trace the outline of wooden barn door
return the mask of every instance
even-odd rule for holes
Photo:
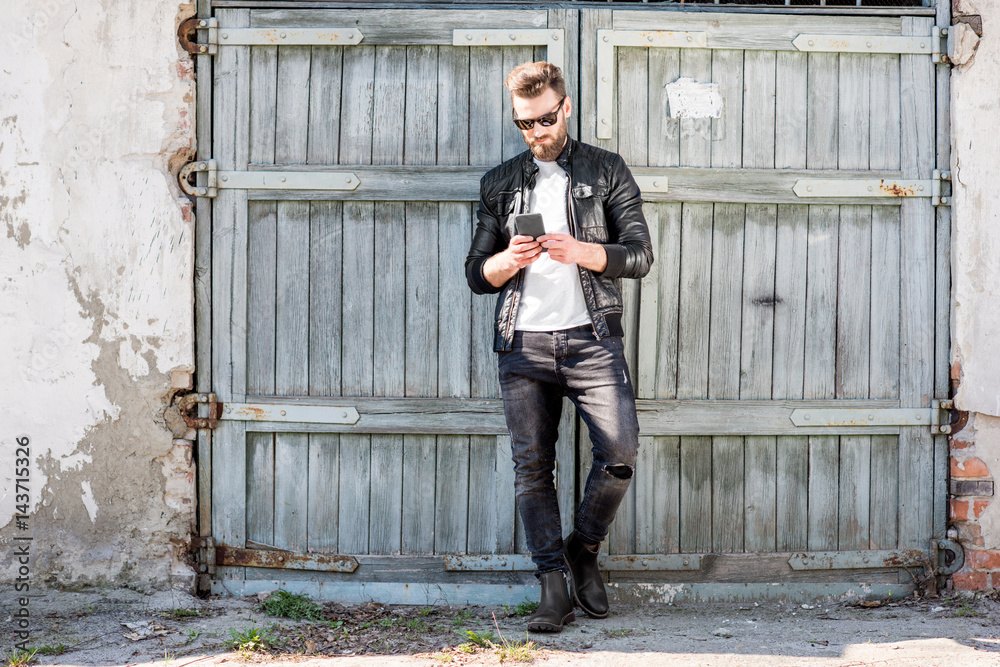
[[[649,277],[631,288],[626,328],[640,406],[642,441],[636,483],[612,530],[610,554],[706,554],[694,571],[611,572],[612,582],[691,582],[707,597],[756,596],[773,582],[795,582],[788,590],[822,592],[864,583],[896,592],[914,579],[889,564],[919,563],[932,537],[943,537],[942,437],[932,437],[935,367],[947,369],[947,346],[935,348],[935,318],[947,318],[947,308],[935,314],[935,79],[931,18],[806,16],[581,10],[581,119],[583,140],[620,152],[637,175],[668,182],[665,193],[647,192],[645,209],[654,235],[656,262]],[[872,42],[889,52],[888,44],[925,49],[920,53],[872,53]],[[919,48],[898,36],[919,35]]]
[[[329,599],[418,603],[517,602],[537,592],[514,503],[512,466],[490,343],[494,297],[472,297],[463,274],[480,177],[487,169],[525,150],[502,81],[512,66],[532,58],[562,61],[575,105],[572,134],[623,154],[643,188],[657,262],[645,281],[625,281],[627,347],[638,393],[642,441],[637,476],[601,557],[616,597],[726,599],[911,590],[913,581],[897,565],[922,565],[932,537],[942,537],[946,449],[932,401],[947,383],[947,249],[947,209],[935,213],[935,43],[931,18],[760,15],[643,10],[296,10],[219,8],[200,28],[213,78],[199,82],[199,108],[211,107],[211,150],[199,155],[199,226],[211,215],[210,234],[199,239],[201,302],[199,391],[214,391],[223,407],[216,431],[201,431],[203,566],[214,569],[214,589],[246,594],[281,586]],[[587,437],[568,407],[561,426],[557,480],[565,533],[590,462]]]
[[[499,400],[492,340],[493,297],[473,298],[464,278],[464,261],[471,239],[479,179],[487,168],[524,150],[503,84],[506,72],[524,60],[576,57],[575,11],[219,10],[215,13],[218,48],[214,63],[213,156],[215,160],[212,250],[212,384],[224,411],[212,444],[212,535],[215,541],[218,587],[248,592],[283,585],[338,599],[379,599],[420,603],[480,601],[493,584],[503,600],[522,601],[533,578],[523,569],[499,573],[445,567],[443,555],[524,553],[524,538],[515,514],[510,446]],[[564,419],[559,488],[568,506],[574,494],[574,419]]]

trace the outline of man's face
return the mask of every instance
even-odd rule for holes
[[[542,94],[534,98],[524,98],[512,96],[513,109],[517,119],[535,119],[558,110],[556,123],[547,127],[536,121],[531,129],[521,131],[523,137],[530,150],[538,160],[547,162],[554,161],[562,151],[567,139],[567,125],[566,120],[571,111],[571,101],[567,96],[560,106],[560,96],[548,87]]]

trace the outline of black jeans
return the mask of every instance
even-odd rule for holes
[[[511,437],[517,502],[537,574],[555,570],[565,570],[559,508],[554,484],[555,446],[563,396],[570,397],[590,431],[594,460],[573,525],[584,543],[602,542],[632,479],[638,448],[638,427],[634,396],[620,336],[597,340],[591,325],[555,332],[515,332],[512,351],[498,353],[498,368],[506,421]]]

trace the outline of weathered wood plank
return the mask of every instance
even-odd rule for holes
[[[609,29],[613,26],[610,12],[598,9],[580,9],[580,80],[584,82],[597,82],[597,65],[596,61],[597,45],[597,30],[602,29]],[[580,121],[580,138],[583,142],[617,152],[617,139],[598,139],[596,135],[597,119],[597,108],[594,84],[588,84],[581,87],[578,106]],[[610,121],[614,127],[618,120],[613,117]]]
[[[615,118],[622,122],[617,129],[619,152],[629,164],[643,165],[647,163],[648,140],[645,113],[647,108],[648,74],[647,49],[630,48],[617,50],[618,107]],[[623,281],[623,317],[625,353],[634,386],[638,379],[639,309],[639,285],[636,280]],[[634,553],[636,536],[636,501],[637,485],[632,483],[623,499],[611,528],[607,546],[609,553]]]
[[[250,109],[251,107],[249,158],[251,163],[271,164],[275,163],[275,149],[277,94],[278,47],[250,47],[251,86]]]
[[[656,206],[658,227],[658,243],[655,252],[654,270],[658,280],[658,303],[659,317],[654,396],[663,399],[677,398],[678,384],[679,352],[678,344],[679,340],[678,322],[679,318],[681,266],[682,210],[681,204],[661,204]]]
[[[712,399],[738,399],[740,394],[740,368],[741,344],[745,206],[737,204],[716,204],[711,245],[711,272],[708,397]]]
[[[484,436],[470,436],[469,473],[469,488],[473,490],[469,497],[468,513],[467,552],[471,554],[493,553],[497,544],[497,516],[494,503],[497,484],[496,437]]]
[[[343,255],[343,276],[349,277],[351,288],[343,294],[342,379],[341,395],[370,396],[373,390],[373,358],[369,351],[373,349],[374,257],[374,207],[370,202],[345,202],[343,210],[343,247],[351,249]],[[346,49],[343,57],[344,87],[341,100],[340,162],[350,164],[370,164],[372,155],[375,51],[374,47],[359,46]],[[365,553],[369,550],[371,443],[369,435],[341,435],[340,444],[339,521],[338,548],[343,553]]]
[[[274,455],[274,434],[266,433],[246,433],[247,455],[246,471],[247,475],[246,501],[246,539],[274,545],[274,484],[275,478]]]
[[[309,478],[309,435],[298,433],[276,433],[274,445],[274,457],[276,464],[274,470],[274,546],[296,551],[305,550],[308,542],[307,529],[307,511],[309,504],[309,488],[307,482]]]
[[[580,24],[579,9],[548,9],[548,28],[564,29],[564,38],[565,60],[563,71],[567,93],[571,100],[574,108],[567,122],[569,135],[573,137],[580,137],[580,128],[581,108],[576,107],[580,103],[579,90],[580,75],[579,77]]]
[[[246,299],[234,291],[234,285],[246,285],[247,237],[247,201],[244,193],[220,193],[212,214],[212,267],[213,271],[212,306],[213,389],[221,400],[240,400],[246,391]],[[214,154],[224,168],[243,169],[249,160],[250,48],[234,48],[219,56],[213,69],[215,122],[220,129],[213,135]],[[243,544],[246,539],[246,441],[244,424],[227,424],[214,433],[212,439],[212,509],[212,534],[227,544]],[[234,26],[245,26],[249,20],[249,11],[237,10],[219,14]],[[243,579],[245,572],[241,567],[221,574],[223,578]]]
[[[614,29],[623,30],[643,30],[702,31],[707,33],[708,44],[714,48],[773,51],[777,50],[795,51],[791,41],[799,34],[856,34],[901,35],[900,19],[895,17],[860,17],[783,15],[779,21],[766,14],[732,13],[660,12],[656,13],[632,10],[614,10]]]
[[[775,242],[775,262],[772,397],[776,399],[801,398],[803,394],[808,224],[808,207],[801,205],[778,205]],[[807,69],[808,54],[778,51],[775,60],[775,131],[774,166],[778,168],[805,168],[807,153],[807,113],[802,112],[808,105]],[[808,437],[776,437],[775,528],[775,549],[805,549],[808,545]]]
[[[502,95],[502,117],[503,121],[501,125],[502,149],[502,160],[510,159],[527,150],[522,134],[512,122],[513,110],[511,99],[509,93]],[[502,68],[504,79],[516,66],[533,60],[533,52],[531,47],[524,46],[506,47],[501,50]]]
[[[437,352],[438,294],[436,277],[427,276],[428,259],[438,257],[438,212],[436,203],[407,203],[406,208],[406,290],[405,393],[409,396],[433,396],[437,394],[438,358]],[[408,553],[432,553],[434,548],[436,449],[436,440],[433,435],[404,436],[403,448],[402,549]],[[438,59],[437,48],[428,46],[409,46],[407,50],[406,91],[406,130],[404,138],[404,162],[408,164],[434,164],[436,157]]]
[[[339,152],[339,139],[341,131],[339,113],[343,71],[343,47],[311,47],[311,60],[308,133],[308,155],[307,162],[313,164],[336,164]]]
[[[836,206],[811,206],[809,210],[803,398],[831,398],[835,396],[837,286],[839,214]],[[832,54],[808,54],[808,105],[806,166],[810,168],[834,168],[838,166],[839,56]],[[808,549],[836,549],[838,538],[838,517],[839,439],[835,436],[809,438],[808,471]]]
[[[712,438],[712,547],[714,552],[740,552],[744,550],[744,447],[743,438],[739,436],[717,436]]]
[[[337,549],[339,510],[339,436],[331,434],[309,434],[308,487],[309,492],[307,518],[308,551],[318,553],[335,553]]]
[[[796,426],[791,421],[792,411],[798,409],[847,409],[864,410],[899,407],[897,400],[831,400],[821,401],[743,400],[661,400],[637,399],[640,429],[644,435],[696,435],[706,433],[725,435],[762,435],[897,434],[900,426]],[[264,397],[252,397],[253,403],[337,407],[354,407],[359,412],[359,422],[353,424],[251,421],[251,431],[271,431],[366,433],[469,434],[507,434],[500,401],[496,399],[395,399],[343,397],[333,400],[323,397]]]
[[[471,240],[469,223],[470,211],[468,204],[441,203],[439,207],[439,263],[437,279],[440,308],[438,316],[438,394],[445,396],[470,396],[471,294],[464,281],[463,261]],[[437,489],[434,550],[438,553],[465,553],[467,549],[470,445],[468,436],[440,436],[438,440]],[[437,163],[467,164],[469,149],[469,96],[470,55],[468,47],[440,47],[438,58],[438,86]]]
[[[840,255],[838,266],[837,345],[837,396],[844,398],[866,398],[869,391],[871,304],[871,273],[872,219],[871,206],[841,206]],[[858,54],[842,54],[840,58],[840,91],[839,166],[849,168],[867,168],[869,164],[870,134],[870,117],[879,114],[870,104],[871,56]],[[842,436],[840,442],[839,549],[867,548],[870,542],[871,438],[863,436]]]
[[[805,203],[879,205],[899,205],[905,197],[846,197],[800,198],[792,190],[799,179],[874,179],[899,180],[899,171],[839,170],[795,170],[646,167],[632,167],[634,176],[666,177],[669,185],[666,192],[647,190],[642,195],[646,202],[712,202],[727,203],[801,204]],[[247,195],[254,200],[361,200],[384,201],[474,201],[478,199],[479,181],[489,168],[484,166],[423,166],[419,167],[346,165],[336,169],[315,165],[250,165],[250,171],[292,171],[299,172],[322,171],[349,171],[357,177],[357,188],[352,190],[251,189]]]
[[[776,550],[777,519],[777,446],[776,437],[745,437],[745,488],[744,549],[749,552],[764,552]]]
[[[541,28],[547,25],[546,11],[532,10],[497,10],[477,11],[473,14],[444,10],[425,9],[413,10],[385,9],[346,10],[336,9],[265,9],[253,11],[252,27],[358,27],[364,35],[363,44],[432,44],[451,45],[453,29],[486,28],[521,29]]]
[[[469,126],[477,128],[476,140],[469,145],[469,163],[495,165],[501,162],[502,154],[501,133],[503,98],[506,94],[503,86],[502,49],[492,47],[484,47],[470,50],[470,90],[478,91],[469,100]],[[471,396],[494,397],[499,395],[495,355],[493,351],[494,307],[497,297],[493,295],[472,296],[471,361],[470,367]],[[477,466],[489,466],[490,471],[496,468],[495,451],[484,441],[474,449],[470,465],[474,470]],[[474,188],[474,199],[478,199],[478,180]],[[481,461],[476,459],[476,452],[488,457]],[[470,234],[475,225],[474,214],[470,222]]]
[[[494,553],[514,553],[514,535],[516,507],[514,488],[514,472],[512,458],[511,444],[509,435],[498,435],[495,440],[495,484],[493,488],[494,497],[493,508],[495,517],[494,524],[496,528],[496,542],[493,546]]]
[[[712,438],[705,436],[693,436],[680,439],[680,553],[706,552],[712,550],[712,523],[706,519],[712,516],[712,460],[711,456]]]
[[[649,75],[647,96],[648,100],[647,114],[648,132],[648,165],[653,166],[679,166],[680,132],[680,119],[670,117],[666,85],[678,79],[680,70],[680,49],[657,49],[648,50],[648,63]]]
[[[309,306],[309,273],[310,241],[309,202],[278,202],[277,207],[275,278],[276,293],[274,298],[275,336],[275,393],[290,395],[308,394]]]
[[[339,394],[341,386],[341,365],[342,291],[343,277],[341,271],[342,264],[343,236],[342,204],[334,202],[314,202],[310,210],[309,301],[310,322],[309,331],[309,394],[331,396]]]
[[[250,269],[248,284],[249,311],[258,315],[250,318],[247,327],[248,348],[247,391],[254,394],[275,394],[275,372],[276,254],[276,204],[272,202],[251,202],[249,206],[248,220],[249,228],[249,265]]]
[[[929,201],[909,202],[901,208],[901,227],[906,230],[901,246],[900,345],[900,401],[907,406],[922,406],[928,403],[929,394],[934,390],[934,267],[935,216]],[[900,56],[901,104],[901,166],[904,174],[927,178],[934,168],[935,146],[933,105],[929,103],[935,96],[934,66],[926,56]],[[933,530],[933,488],[934,442],[927,429],[907,428],[901,431],[899,449],[899,546],[915,548],[926,543]],[[905,18],[903,22],[903,34],[917,34],[930,28],[932,21],[928,19]]]
[[[375,206],[375,256],[374,297],[375,301],[373,362],[374,394],[380,396],[402,396],[404,392],[405,321],[401,316],[405,311],[405,253],[401,251],[400,240],[405,238],[405,206],[397,202],[377,202]],[[400,553],[402,545],[403,436],[394,434],[373,436],[371,443],[371,511],[369,517],[369,548],[372,553]],[[374,99],[374,115],[372,133],[372,163],[382,165],[403,164],[406,78],[406,48],[401,46],[377,46],[375,50]]]
[[[808,550],[834,550],[838,548],[838,518],[839,496],[838,480],[839,474],[839,440],[837,436],[814,436],[809,438],[808,464],[809,468],[808,495],[809,499],[808,524]]]
[[[310,88],[311,47],[296,46],[278,48],[278,67],[277,100],[275,116],[276,130],[275,163],[305,163],[308,152],[308,127]]]

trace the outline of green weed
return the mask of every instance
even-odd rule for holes
[[[964,604],[954,610],[953,615],[961,617],[977,617],[979,614],[977,610],[970,605]]]
[[[68,646],[64,644],[59,644],[57,645],[44,645],[31,648],[37,654],[54,656],[59,655],[65,652]]]
[[[229,643],[230,647],[246,655],[254,653],[263,652],[275,646],[276,641],[267,630],[259,627],[245,627],[241,630],[230,628],[231,639]]]
[[[4,654],[3,659],[5,660],[7,667],[23,667],[36,661],[35,656],[36,651],[34,648],[30,651],[15,649],[14,651]]]
[[[302,620],[317,621],[322,620],[321,612],[322,608],[317,604],[311,601],[306,595],[292,594],[282,590],[278,590],[273,593],[262,603],[262,607],[265,612],[272,616],[287,618],[294,620]]]

